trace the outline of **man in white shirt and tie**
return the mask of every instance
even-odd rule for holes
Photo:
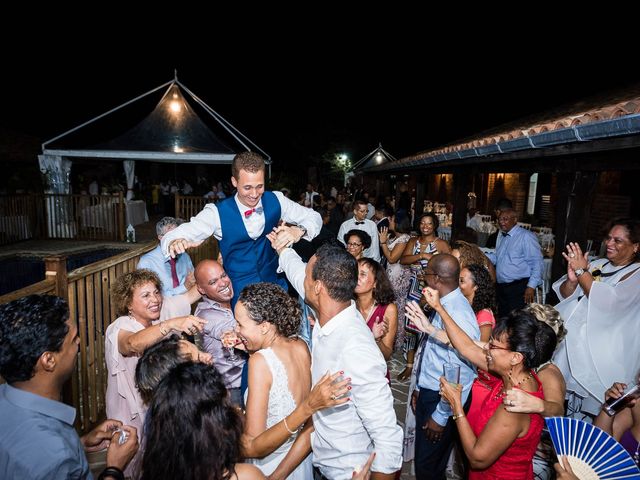
[[[321,246],[306,266],[292,248],[280,248],[279,264],[297,290],[304,290],[305,302],[315,310],[317,322],[313,331],[312,368],[312,381],[314,385],[326,372],[344,371],[344,377],[351,379],[350,401],[342,405],[317,412],[313,416],[313,427],[309,423],[297,439],[289,454],[270,478],[285,478],[312,448],[314,465],[324,479],[341,480],[352,479],[353,469],[363,465],[374,450],[376,455],[371,468],[371,479],[393,479],[402,465],[403,431],[397,423],[391,390],[386,377],[386,363],[371,333],[352,300],[354,290],[357,283],[357,264],[355,258],[336,244],[329,243]]]
[[[379,240],[378,230],[375,222],[366,218],[368,211],[366,202],[362,200],[355,200],[353,206],[353,217],[343,222],[340,227],[337,238],[343,245],[347,245],[343,236],[352,229],[356,229],[364,231],[371,237],[371,246],[363,251],[364,257],[371,258],[379,262],[380,261]]]

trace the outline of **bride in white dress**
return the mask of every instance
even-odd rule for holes
[[[304,422],[317,408],[312,407],[307,400],[311,387],[310,354],[305,342],[297,337],[301,314],[299,303],[288,296],[281,287],[274,284],[259,283],[247,286],[241,293],[235,308],[238,336],[248,351],[253,353],[249,360],[249,370],[243,449],[246,457],[256,457],[246,460],[258,466],[265,475],[271,474],[288,452]],[[311,456],[309,454],[288,478],[301,480],[313,478]],[[333,399],[332,405],[338,403]]]

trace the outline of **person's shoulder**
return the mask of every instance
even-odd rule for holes
[[[236,475],[230,478],[240,480],[257,480],[266,478],[262,472],[255,465],[242,463],[235,464],[235,471]]]

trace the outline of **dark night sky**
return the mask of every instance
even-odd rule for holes
[[[613,76],[606,70],[593,70],[587,76],[581,63],[568,61],[556,66],[533,66],[515,62],[516,67],[480,59],[477,65],[451,66],[444,55],[430,57],[428,52],[405,51],[400,56],[395,50],[360,52],[354,48],[308,49],[305,58],[286,50],[271,50],[265,46],[249,53],[223,53],[217,48],[205,49],[201,55],[191,53],[189,57],[168,54],[163,57],[157,48],[151,56],[134,49],[116,59],[98,54],[88,57],[62,51],[59,56],[45,56],[27,68],[17,53],[6,60],[0,85],[5,96],[0,124],[48,139],[171,79],[175,67],[182,82],[272,156],[275,165],[299,164],[310,156],[323,153],[334,143],[344,147],[356,161],[376,147],[378,142],[398,158],[452,141],[518,118],[633,82],[623,71]]]

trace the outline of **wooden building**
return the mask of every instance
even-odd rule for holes
[[[465,228],[467,204],[473,199],[479,212],[491,214],[498,198],[506,197],[512,200],[521,220],[553,228],[556,246],[563,246],[569,241],[577,241],[584,247],[590,238],[597,247],[603,237],[603,230],[609,220],[618,216],[636,216],[640,205],[640,85],[632,88],[582,101],[562,109],[556,109],[503,126],[448,145],[377,165],[368,165],[356,172],[364,186],[386,184],[382,189],[392,193],[399,182],[406,182],[415,199],[416,212],[426,199],[454,203],[453,238]],[[564,271],[560,248],[555,248],[552,279],[557,279]]]

